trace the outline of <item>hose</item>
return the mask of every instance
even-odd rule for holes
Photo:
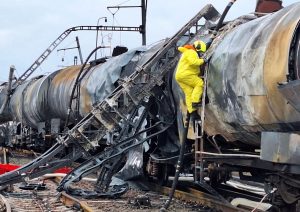
[[[87,166],[93,160],[95,160],[95,158],[99,158],[103,153],[103,152],[86,161],[79,166],[75,169],[74,169],[67,175],[61,180],[60,184],[57,189],[59,191],[65,190],[67,191],[69,187],[69,184],[76,180],[71,178],[81,179],[83,175],[84,177],[86,174],[84,173],[88,173],[95,169],[100,167],[105,163],[110,160],[115,158],[118,156],[127,152],[131,149],[136,147],[136,146],[140,145],[146,141],[166,131],[170,126],[171,125],[168,125],[164,127],[164,128],[157,132],[148,136],[148,137],[144,138],[137,143],[136,143],[125,148],[120,150],[120,147],[120,145],[124,145],[123,141],[127,140],[125,141],[133,140],[133,137],[125,139],[115,146],[114,147],[114,148],[119,149],[119,152],[115,153],[116,154],[108,155],[111,153],[106,153],[105,159],[103,158],[98,161],[98,163],[88,168],[83,169],[83,167]],[[78,172],[78,170],[84,170],[77,174],[75,173]],[[148,130],[154,127],[154,124],[153,126],[147,129]]]
[[[68,106],[66,122],[65,123],[65,130],[69,122],[71,109],[72,105],[72,101],[75,93],[75,90],[78,84],[84,76],[85,76],[89,69],[86,72],[81,78],[80,80],[80,77],[81,75],[84,70],[85,67],[91,57],[98,49],[102,48],[102,46],[98,46],[100,47],[95,48],[88,56],[86,60],[82,66],[76,78],[74,86],[73,86],[69,102]]]
[[[160,210],[162,212],[166,211],[170,205],[175,191],[177,185],[180,172],[180,171],[184,157],[185,147],[185,142],[186,144],[188,130],[189,128],[190,115],[187,111],[187,115],[183,134],[184,138],[181,146],[180,153],[177,164],[176,169],[175,176],[173,182],[171,191],[170,191],[168,200],[166,201],[164,205]],[[223,24],[223,22],[229,10],[236,0],[230,0],[230,1],[226,7],[220,18],[215,30],[215,33],[217,33]]]
[[[232,5],[237,1],[235,0],[230,0],[230,1],[223,12],[219,20],[215,29],[215,33],[216,31],[217,33],[223,24],[225,18]]]
[[[183,136],[183,141],[181,146],[180,151],[179,157],[177,163],[175,174],[171,190],[169,194],[169,198],[168,199],[160,210],[162,212],[166,211],[170,205],[174,194],[175,192],[178,181],[181,168],[184,157],[185,148],[185,144],[187,140],[188,128],[189,130],[190,113],[187,113],[184,129]]]

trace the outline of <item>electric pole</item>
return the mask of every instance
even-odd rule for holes
[[[140,26],[139,27],[140,30],[139,31],[142,35],[142,45],[146,45],[146,23],[147,7],[147,0],[141,0],[141,5],[139,6],[111,6],[107,7],[108,11],[110,9],[119,9],[117,10],[124,8],[141,8],[141,16],[142,22]],[[115,14],[114,12],[113,16]]]

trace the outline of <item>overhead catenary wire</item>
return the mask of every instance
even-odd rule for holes
[[[132,0],[127,0],[125,1],[120,3],[115,6],[120,6]]]
[[[122,45],[122,33],[120,30],[119,35],[119,45]],[[116,17],[114,15],[115,22],[119,25],[121,25],[118,21]]]
[[[112,26],[115,26],[115,15],[119,10],[119,8],[116,8],[118,9],[114,12],[111,11],[110,8],[107,8],[107,9],[112,15],[113,16],[112,21]],[[111,39],[113,39],[114,31],[112,31],[111,35]]]

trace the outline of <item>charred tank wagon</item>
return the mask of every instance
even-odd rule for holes
[[[144,174],[163,183],[174,173],[176,161],[183,141],[184,120],[186,115],[186,108],[183,94],[173,78],[178,58],[177,46],[198,39],[206,40],[216,28],[215,22],[220,14],[209,4],[173,37],[154,46],[135,49],[113,58],[94,61],[85,66],[74,66],[63,69],[46,76],[37,77],[23,83],[14,90],[7,107],[0,116],[1,122],[12,121],[18,122],[15,139],[10,141],[9,145],[32,145],[38,143],[42,145],[46,138],[52,137],[52,142],[58,141],[43,157],[53,150],[58,152],[62,149],[77,148],[76,144],[89,143],[81,148],[82,154],[75,157],[85,157],[86,161],[70,173],[62,182],[60,188],[78,194],[85,193],[70,189],[70,183],[75,182],[93,171],[100,171],[96,192],[107,190],[110,180],[106,180],[117,172],[124,177]],[[262,16],[250,15],[243,16],[222,25],[221,29],[214,34],[215,38],[207,54],[210,59],[207,69],[207,103],[205,107],[204,143],[205,151],[201,152],[204,162],[205,174],[209,179],[210,186],[216,187],[231,178],[235,172],[241,179],[266,183],[266,192],[271,192],[269,200],[274,206],[280,209],[285,207],[296,208],[300,199],[300,137],[299,133],[300,121],[299,91],[300,59],[300,3],[296,3],[271,14]],[[188,135],[189,141],[186,148],[184,167],[185,172],[194,173],[195,164],[194,133],[191,125]],[[18,173],[0,176],[0,184],[18,181],[22,178]],[[7,87],[2,83],[0,96],[0,100],[3,104]],[[38,168],[34,163],[27,165],[24,174],[32,167]],[[207,24],[199,26],[198,22],[204,16]],[[195,27],[195,33],[188,33],[191,27]],[[77,80],[80,73],[84,73],[78,84]],[[68,146],[70,141],[74,142],[72,146]],[[109,166],[101,166],[107,162]]]

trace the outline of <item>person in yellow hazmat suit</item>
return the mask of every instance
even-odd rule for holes
[[[198,40],[191,45],[187,45],[177,48],[182,54],[177,67],[175,78],[177,82],[183,91],[185,95],[186,104],[188,112],[190,113],[193,118],[199,118],[199,114],[198,116],[196,109],[201,106],[201,97],[203,92],[203,88],[204,82],[199,76],[200,72],[200,66],[206,63],[206,60],[200,56],[205,52],[207,47],[204,41]]]

